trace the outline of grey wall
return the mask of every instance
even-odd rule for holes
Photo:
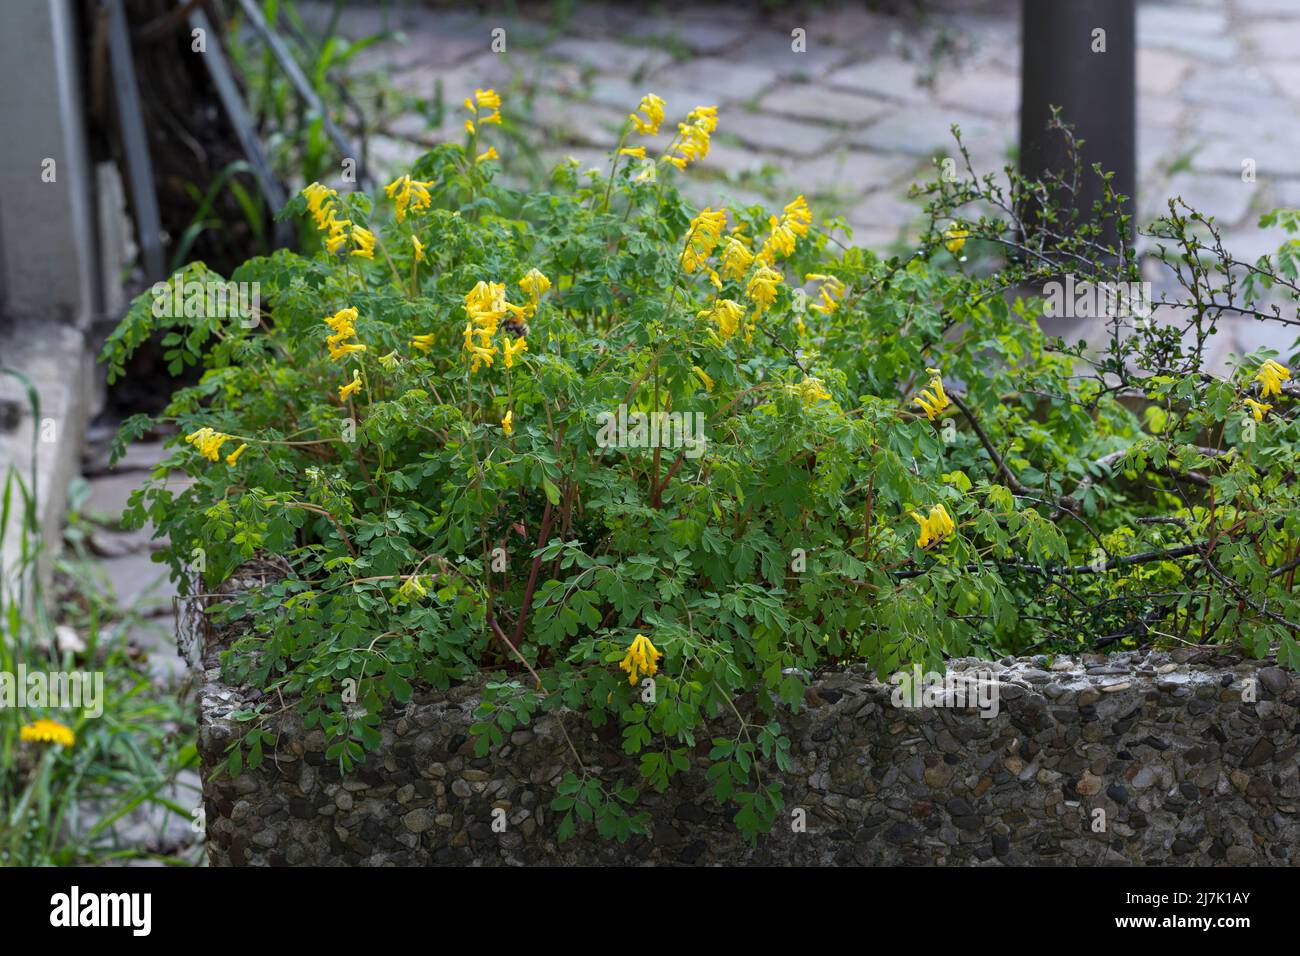
[[[321,732],[303,733],[295,717],[283,719],[278,754],[235,780],[214,773],[235,730],[225,717],[244,696],[221,683],[212,666],[201,675],[200,724],[209,854],[213,865],[318,864],[330,865],[527,864],[593,863],[875,865],[879,864],[1008,865],[1242,864],[1295,865],[1300,859],[1300,792],[1296,734],[1300,679],[1271,665],[1186,649],[1054,662],[1038,658],[994,665],[1000,713],[989,719],[968,708],[897,708],[893,689],[857,668],[820,677],[806,695],[810,707],[788,721],[794,767],[783,775],[788,814],[751,850],[729,822],[735,809],[714,805],[702,769],[712,733],[700,733],[695,765],[665,794],[643,794],[642,804],[652,815],[652,833],[618,845],[587,830],[563,845],[554,838],[559,817],[548,809],[558,777],[573,764],[552,717],[513,735],[501,752],[476,760],[467,735],[477,697],[473,687],[415,697],[403,716],[385,719],[383,748],[346,780],[324,758]],[[588,764],[604,768],[606,778],[636,779],[635,760],[622,755],[616,732],[596,735],[571,713],[565,725]],[[951,673],[972,675],[989,662],[953,661]],[[505,810],[506,832],[490,827],[495,808]],[[796,807],[806,814],[807,832],[793,832]],[[712,731],[731,736],[735,729],[723,720]]]

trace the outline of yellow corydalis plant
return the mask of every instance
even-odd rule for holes
[[[431,181],[421,181],[412,179],[408,174],[399,177],[385,187],[385,192],[394,202],[397,222],[402,224],[408,212],[417,213],[422,212],[430,208],[432,200],[429,190],[435,184]]]
[[[717,127],[717,106],[706,107],[698,105],[688,116],[686,122],[678,125],[679,134],[662,161],[670,164],[683,171],[690,162],[697,162],[705,158],[709,151],[711,134]],[[674,149],[678,155],[671,155]]]
[[[689,274],[706,267],[706,262],[720,240],[722,232],[726,225],[726,211],[722,209],[715,210],[708,206],[690,221],[686,243],[680,258],[680,264],[683,270]]]
[[[340,402],[346,402],[350,396],[360,391],[362,387],[359,370],[353,369],[352,381],[338,387],[339,396]]]
[[[698,312],[698,318],[708,318],[715,323],[724,339],[730,339],[738,330],[740,321],[744,318],[745,311],[743,306],[731,299],[717,299],[709,309]]]
[[[825,388],[820,379],[815,377],[805,377],[801,382],[791,387],[805,407],[809,407],[821,401],[831,400],[832,396]]]
[[[658,661],[663,655],[646,636],[638,633],[633,640],[619,666],[624,671],[628,674],[628,683],[634,686],[642,675],[653,676],[658,672]]]
[[[753,272],[746,287],[746,295],[755,306],[755,317],[761,316],[774,303],[777,292],[777,287],[783,280],[783,275],[765,263],[760,263],[759,268]]]
[[[949,253],[955,255],[961,251],[970,235],[969,231],[959,223],[954,223],[947,228],[943,235],[944,244]]]
[[[313,182],[302,190],[318,230],[325,233],[325,245],[328,252],[332,254],[339,252],[351,238],[357,246],[351,254],[373,259],[374,237],[370,231],[354,224],[351,220],[338,218],[338,197],[336,191],[317,182]]]
[[[1291,378],[1290,369],[1273,360],[1269,359],[1262,364],[1255,377],[1255,381],[1260,383],[1260,397],[1266,399],[1272,396],[1282,396],[1282,385]]]
[[[918,511],[911,511],[910,515],[919,525],[919,536],[916,542],[917,546],[924,549],[950,535],[955,529],[955,524],[942,504],[935,504],[930,510],[927,516],[922,516]]]
[[[913,402],[921,407],[928,419],[932,421],[951,404],[950,400],[944,390],[940,370],[933,368],[927,369],[931,376],[928,388],[921,391],[919,395],[913,398]]]
[[[537,269],[533,267],[518,283],[521,290],[528,296],[529,300],[525,307],[526,316],[531,318],[535,314],[541,298],[551,287],[551,281]]]
[[[629,119],[638,133],[643,136],[654,136],[658,134],[665,115],[665,103],[663,99],[652,93],[647,93],[642,98],[635,113],[629,114]],[[644,158],[644,149],[642,148],[640,157]],[[644,118],[637,113],[644,113]]]
[[[812,273],[805,276],[805,281],[816,281],[821,283],[819,290],[820,301],[810,306],[811,309],[828,316],[839,308],[839,304],[837,300],[843,297],[845,290],[845,285],[837,276]]]
[[[1271,410],[1273,406],[1270,404],[1262,403],[1250,398],[1245,398],[1244,402],[1251,412],[1256,422],[1261,422],[1267,412]]]
[[[478,125],[487,124],[501,124],[500,110],[501,100],[499,95],[492,89],[476,89],[474,97],[464,99],[464,106],[471,115],[465,122],[466,131],[472,135],[476,134]]]
[[[233,436],[215,431],[210,427],[204,426],[184,437],[185,442],[194,446],[202,456],[216,463],[220,458],[220,449],[224,443],[233,439]]]
[[[327,337],[326,342],[331,360],[338,360],[352,354],[364,352],[367,347],[363,344],[347,342],[356,336],[355,324],[360,312],[354,307],[345,307],[333,315],[324,319],[325,324],[330,328],[332,334]]]
[[[756,256],[766,264],[773,265],[778,259],[787,257],[793,253],[798,239],[806,236],[812,221],[812,214],[804,196],[800,195],[785,206],[780,217],[770,217],[769,222],[771,232]]]

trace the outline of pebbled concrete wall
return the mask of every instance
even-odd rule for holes
[[[1297,732],[1300,680],[1295,673],[1219,650],[1184,649],[1055,660],[952,661],[951,678],[996,682],[998,715],[984,718],[975,707],[900,707],[896,690],[857,667],[818,675],[806,694],[807,709],[786,718],[794,766],[783,775],[787,814],[751,849],[730,823],[734,808],[715,805],[702,768],[712,734],[700,734],[695,765],[665,794],[644,793],[640,804],[652,815],[652,833],[618,845],[585,828],[565,844],[555,839],[559,816],[547,808],[572,759],[551,716],[513,735],[499,753],[476,759],[467,735],[478,693],[473,685],[415,696],[404,711],[383,720],[384,746],[348,779],[325,761],[320,731],[303,733],[295,716],[281,719],[279,749],[260,768],[234,779],[212,773],[236,731],[226,715],[245,702],[245,694],[223,684],[210,656],[200,674],[200,730],[209,856],[213,865],[645,864],[952,865],[1296,865],[1300,860],[1300,773]],[[616,731],[595,733],[570,713],[565,726],[587,764],[600,767],[607,778],[637,779],[636,761],[622,754]],[[505,833],[490,826],[496,809],[505,810]]]

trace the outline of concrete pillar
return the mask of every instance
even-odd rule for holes
[[[0,31],[0,119],[6,132],[0,139],[0,313],[10,322],[26,319],[63,322],[84,328],[100,308],[96,207],[94,203],[95,174],[86,145],[77,23],[72,0],[28,0],[4,5],[4,26]]]
[[[1078,138],[1086,141],[1081,150],[1084,174],[1077,202],[1084,219],[1102,193],[1101,183],[1091,171],[1092,163],[1100,163],[1104,171],[1114,172],[1113,189],[1130,197],[1129,212],[1136,208],[1136,74],[1135,4],[1132,0],[1023,0],[1021,137],[1020,142],[1020,169],[1028,177],[1041,178],[1046,171],[1068,172],[1061,134],[1046,131],[1052,106],[1060,107],[1062,122],[1073,125]],[[1115,244],[1119,233],[1113,229],[1102,235],[1107,244]]]

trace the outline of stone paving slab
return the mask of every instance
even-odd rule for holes
[[[374,143],[375,164],[399,167],[429,143],[460,136],[458,102],[478,86],[494,86],[506,96],[517,120],[545,131],[545,142],[537,154],[517,157],[526,168],[573,154],[584,167],[606,168],[614,130],[645,92],[657,92],[669,103],[664,135],[642,141],[651,150],[663,149],[681,117],[694,106],[717,104],[721,115],[711,155],[683,179],[687,196],[784,203],[793,191],[808,194],[819,214],[843,213],[858,229],[857,242],[891,244],[904,234],[914,206],[903,197],[909,181],[928,175],[931,156],[956,154],[948,127],[958,121],[979,173],[996,172],[1015,152],[1018,129],[1020,28],[1018,0],[929,0],[925,18],[887,15],[856,4],[830,2],[807,9],[770,10],[713,4],[668,3],[651,9],[603,2],[576,2],[568,17],[550,7],[522,6],[516,16],[415,6],[382,13],[347,7],[340,22],[351,37],[382,28],[402,31],[400,39],[365,52],[389,64],[391,87],[402,93],[429,95],[440,82],[449,117],[439,130],[418,116],[396,117]],[[1300,47],[1300,0],[1138,0],[1139,209],[1144,216],[1162,213],[1172,190],[1217,217],[1229,247],[1267,245],[1251,235],[1259,213],[1275,202],[1296,202],[1300,187],[1300,68],[1293,52]],[[490,30],[505,27],[511,42],[506,55],[490,52]],[[1256,184],[1242,182],[1243,160],[1255,161]],[[315,16],[327,16],[332,4],[309,0]],[[791,30],[803,30],[804,52],[793,49]],[[514,146],[498,142],[509,172]]]

